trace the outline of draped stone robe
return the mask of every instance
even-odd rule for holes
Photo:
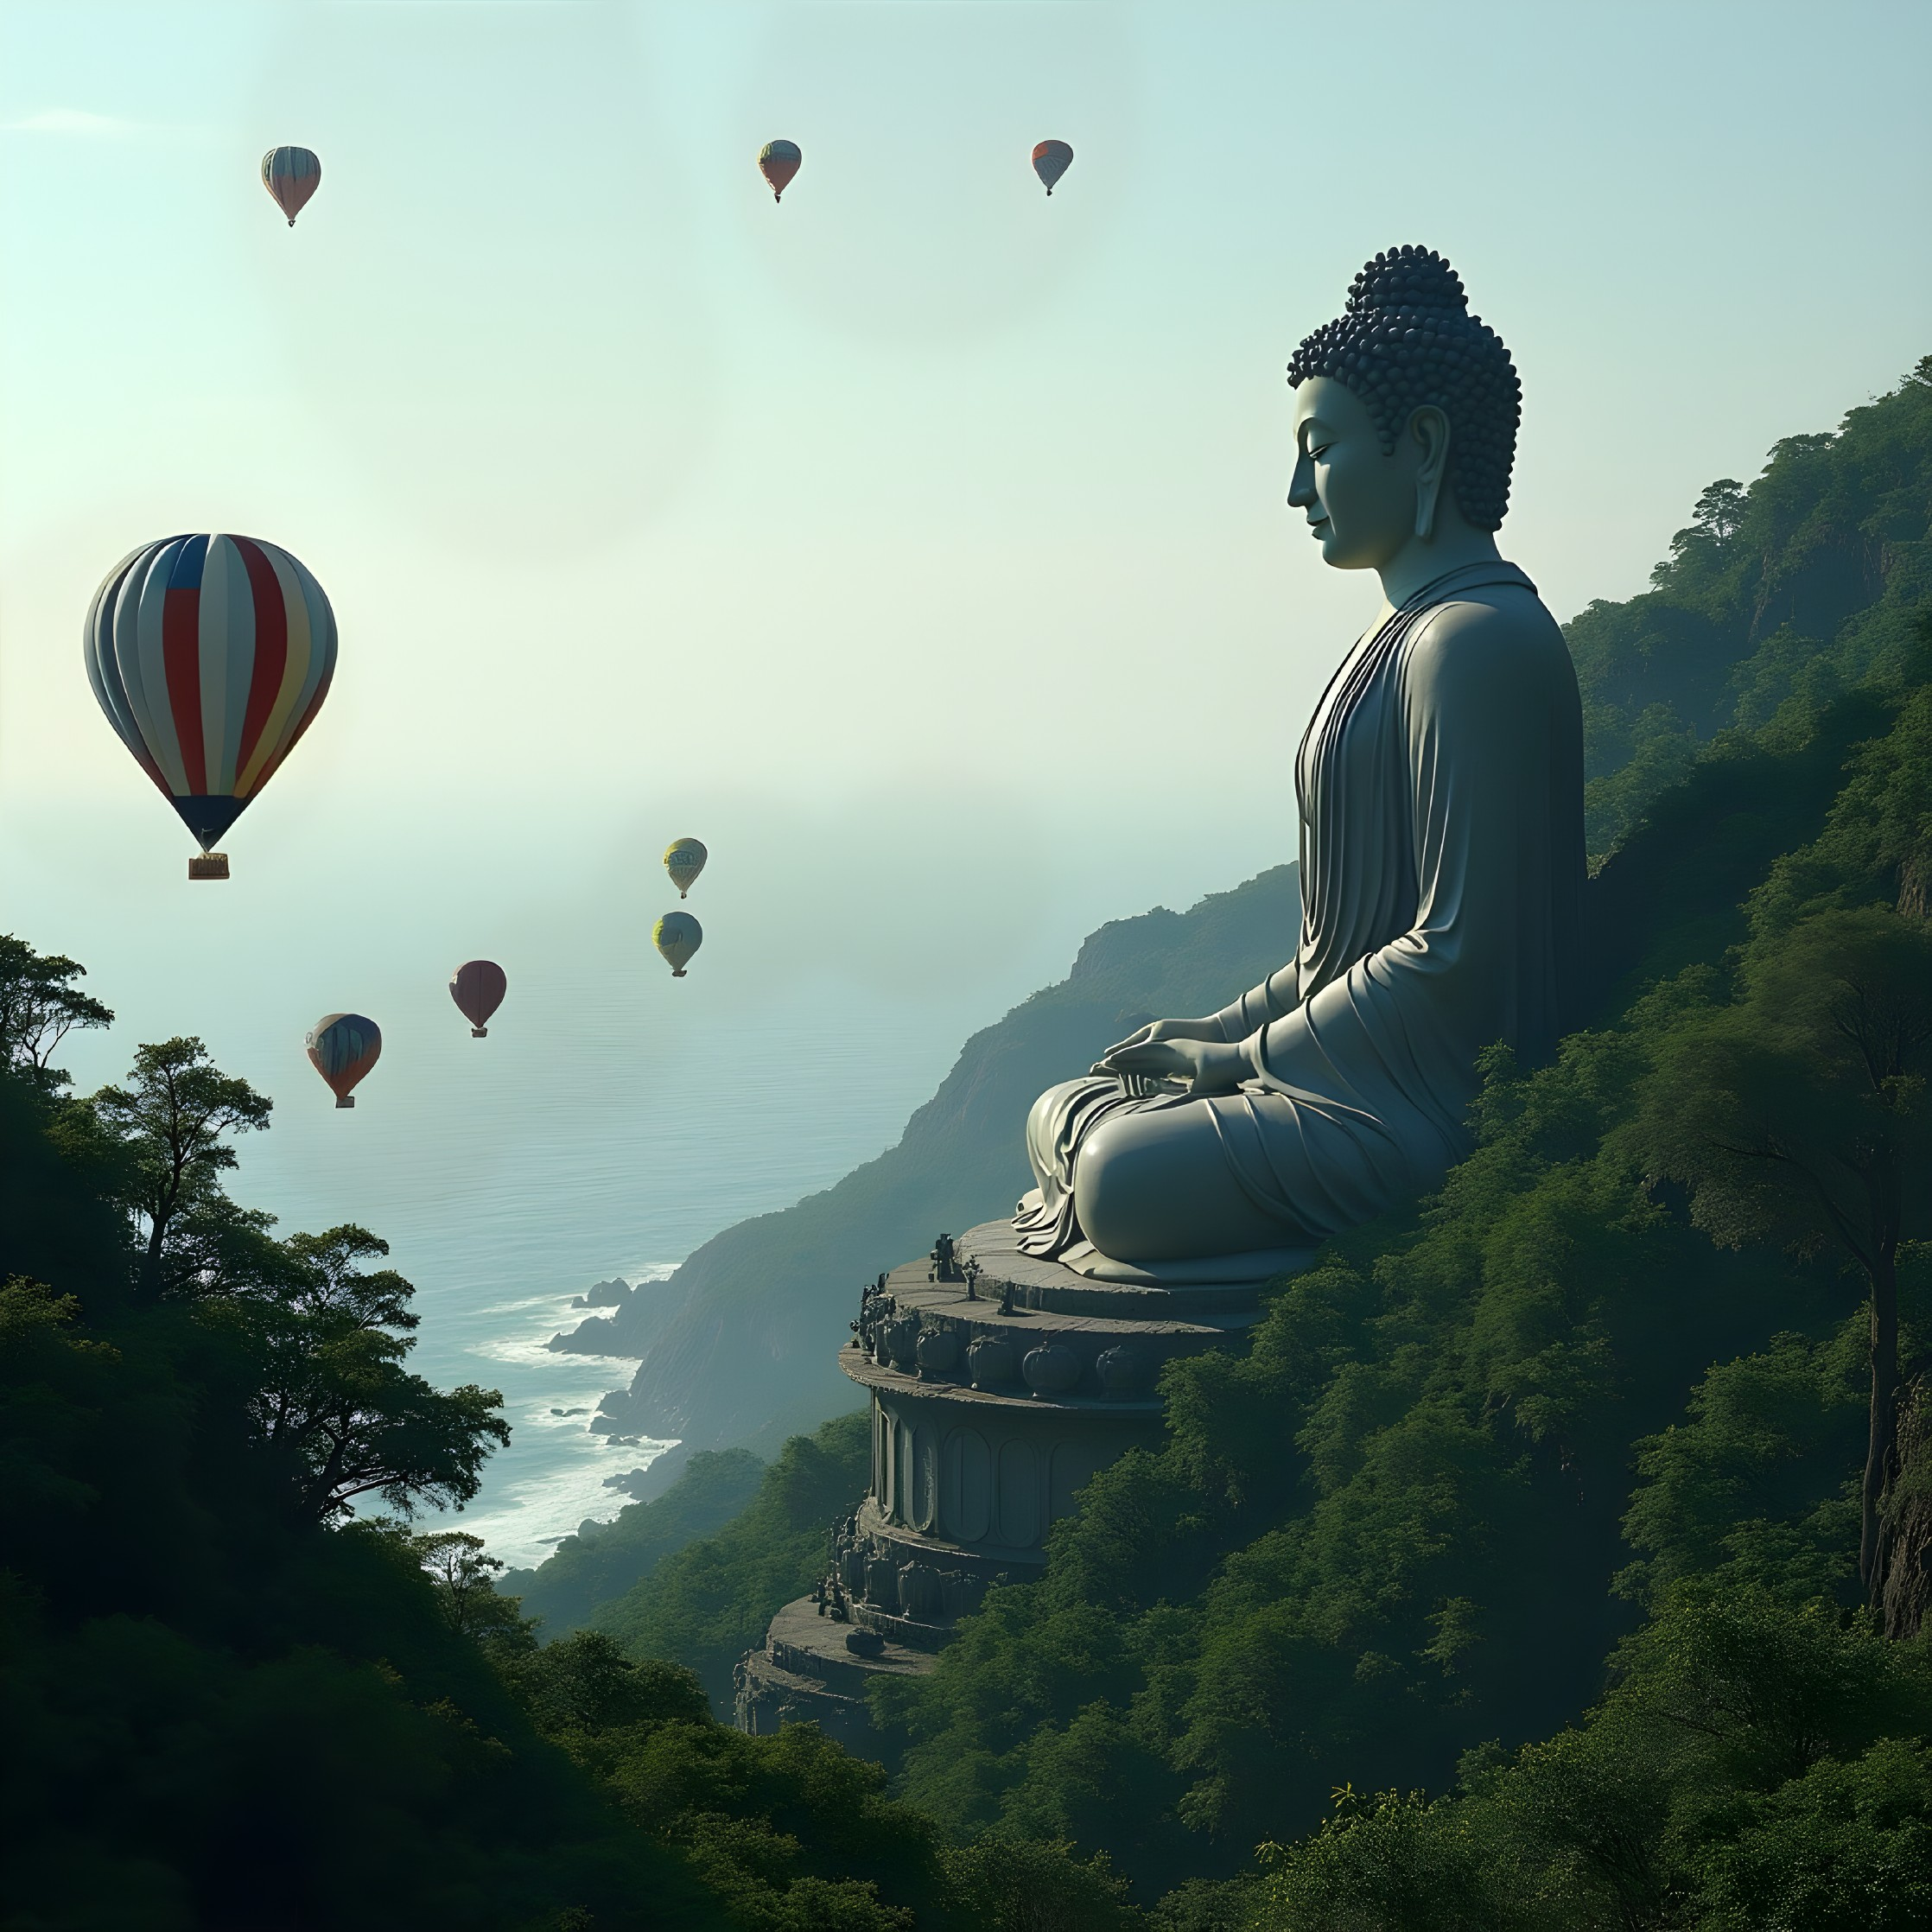
[[[1532,1063],[1554,1046],[1579,965],[1583,864],[1581,708],[1567,648],[1527,575],[1500,561],[1468,566],[1433,581],[1357,644],[1330,683],[1301,740],[1295,772],[1300,823],[1301,929],[1295,958],[1214,1016],[1223,1040],[1238,1045],[1249,1073],[1237,1090],[1204,1097],[1134,1094],[1112,1076],[1071,1081],[1042,1098],[1028,1129],[1038,1187],[1014,1217],[1026,1252],[1081,1262],[1073,1188],[1081,1147],[1100,1124],[1123,1113],[1164,1115],[1163,1132],[1215,1134],[1231,1176],[1287,1250],[1302,1250],[1432,1189],[1471,1146],[1466,1122],[1483,1049],[1503,1040]],[[1459,600],[1484,605],[1510,621],[1460,627],[1433,621]],[[1228,1252],[1204,1230],[1203,1255]]]

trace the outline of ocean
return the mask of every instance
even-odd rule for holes
[[[471,1382],[501,1390],[513,1435],[461,1515],[428,1520],[475,1530],[506,1563],[528,1566],[587,1518],[607,1518],[627,1500],[607,1479],[647,1465],[663,1445],[611,1442],[587,1427],[601,1395],[630,1382],[632,1363],[549,1352],[548,1339],[582,1317],[569,1304],[600,1280],[660,1280],[714,1234],[825,1188],[893,1144],[973,1033],[1067,970],[1084,935],[1107,919],[1232,885],[1275,856],[1259,836],[1253,854],[1204,854],[1185,819],[1069,823],[1045,844],[1015,832],[1009,801],[974,792],[950,819],[854,807],[842,818],[721,803],[666,823],[713,838],[713,865],[691,896],[708,937],[686,979],[676,981],[649,946],[650,917],[674,899],[654,861],[664,835],[553,840],[545,823],[467,816],[455,844],[435,814],[268,817],[236,847],[232,883],[185,886],[179,829],[150,797],[59,811],[14,793],[0,800],[0,928],[86,963],[88,988],[117,1010],[111,1032],[70,1035],[60,1055],[81,1093],[124,1076],[136,1042],[195,1034],[219,1065],[274,1098],[270,1130],[241,1139],[230,1192],[291,1233],[356,1223],[391,1243],[391,1263],[416,1286],[415,1369],[441,1388]],[[305,1028],[329,1010],[358,1010],[378,1021],[384,1046],[352,1109],[338,1109],[302,1052]],[[502,962],[511,986],[486,1039],[473,1039],[446,990],[454,966],[477,955]]]
[[[411,1365],[440,1387],[473,1382],[502,1391],[512,1440],[490,1460],[479,1497],[437,1526],[470,1529],[511,1566],[530,1566],[587,1518],[607,1520],[629,1499],[609,1479],[647,1467],[670,1443],[594,1434],[588,1425],[603,1394],[629,1382],[633,1361],[550,1351],[545,1344],[586,1315],[570,1304],[597,1281],[662,1281],[692,1249],[725,1227],[827,1186],[896,1141],[908,1115],[939,1084],[968,1028],[920,1012],[827,1016],[822,1003],[696,1028],[639,1053],[656,1078],[620,1053],[571,1054],[567,1080],[532,1078],[548,1030],[527,1002],[474,1042],[451,1007],[438,1058],[472,1090],[460,1112],[425,1104],[430,1090],[383,1084],[381,1064],[365,1083],[356,1109],[336,1111],[319,1081],[278,1104],[274,1130],[245,1146],[234,1192],[304,1229],[353,1217],[392,1242],[392,1263],[416,1284],[420,1323]]]

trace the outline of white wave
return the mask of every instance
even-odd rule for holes
[[[493,1554],[512,1566],[525,1567],[541,1561],[561,1537],[575,1533],[584,1519],[608,1522],[632,1499],[622,1490],[606,1486],[606,1477],[647,1468],[675,1443],[650,1438],[620,1443],[581,1430],[582,1450],[558,1466],[510,1484],[484,1507],[463,1512],[460,1527],[483,1538]]]

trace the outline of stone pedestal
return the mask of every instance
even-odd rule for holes
[[[1256,1285],[1211,1284],[1170,1289],[1100,1282],[1020,1254],[1010,1223],[985,1223],[923,1260],[898,1268],[867,1294],[860,1323],[840,1366],[871,1395],[872,1471],[867,1498],[831,1535],[830,1573],[818,1595],[787,1605],[739,1669],[739,1725],[755,1733],[810,1717],[855,1748],[866,1749],[864,1687],[876,1673],[927,1669],[959,1617],[977,1607],[990,1583],[1038,1574],[1051,1524],[1071,1512],[1084,1484],[1132,1446],[1159,1442],[1161,1405],[1155,1389],[1161,1369],[1176,1357],[1237,1343],[1258,1317]]]

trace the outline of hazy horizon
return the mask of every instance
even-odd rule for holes
[[[1359,8],[1168,5],[101,5],[0,9],[0,928],[82,960],[121,1023],[64,1054],[83,1089],[120,1072],[137,1039],[189,1033],[277,1100],[274,1131],[245,1148],[239,1193],[301,1226],[357,1218],[398,1238],[398,1265],[454,1293],[477,1215],[510,1213],[568,1287],[771,1207],[888,1143],[972,1031],[1065,970],[1081,936],[1103,921],[1223,889],[1293,854],[1291,751],[1326,673],[1376,605],[1372,582],[1325,571],[1284,495],[1290,352],[1377,248],[1415,239],[1447,253],[1523,372],[1527,421],[1504,543],[1560,614],[1639,590],[1706,482],[1754,476],[1776,438],[1830,427],[1932,349],[1932,263],[1916,242],[1932,184],[1932,128],[1919,100],[1932,15],[1910,6],[1725,9]],[[286,544],[327,588],[341,629],[340,673],[315,728],[227,838],[232,882],[188,886],[188,838],[99,715],[80,665],[79,625],[99,578],[138,542],[220,527]],[[317,1015],[350,1007],[378,1018],[385,1050],[354,1114],[335,1114],[301,1050]],[[708,936],[689,979],[674,983],[648,946],[668,841],[690,833],[715,854],[690,903]],[[442,983],[476,954],[504,962],[512,991],[488,1043],[471,1042]],[[292,140],[321,154],[321,188],[290,231],[256,177],[264,149]],[[645,1111],[679,1128],[701,1175],[634,1157]],[[758,147],[785,135],[805,157],[779,208],[755,175]],[[544,1192],[539,1153],[594,1176],[590,1205]],[[1077,154],[1050,201],[1026,162],[1048,135]],[[755,1108],[759,1152],[738,1173],[731,1135]]]

